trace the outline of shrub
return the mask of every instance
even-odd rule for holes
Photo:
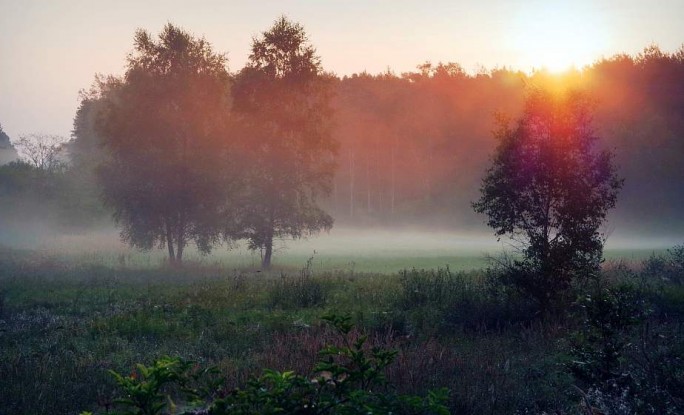
[[[594,293],[584,295],[578,302],[583,312],[583,317],[581,329],[575,336],[572,352],[578,359],[571,364],[571,368],[574,374],[581,379],[594,383],[617,379],[621,376],[620,366],[623,350],[629,342],[629,330],[643,319],[647,313],[647,309],[643,296],[637,289],[630,285],[625,284],[615,287],[597,287]]]

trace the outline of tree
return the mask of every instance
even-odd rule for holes
[[[488,224],[499,238],[505,234],[520,244],[522,258],[512,262],[506,274],[520,290],[536,299],[542,309],[546,311],[575,278],[594,275],[598,270],[602,257],[602,250],[605,237],[600,231],[608,210],[615,206],[618,192],[623,182],[617,175],[611,152],[597,149],[597,138],[591,128],[591,104],[586,96],[578,92],[552,93],[536,90],[528,97],[522,118],[514,126],[502,120],[496,135],[498,145],[489,168],[482,182],[480,199],[473,204],[475,211],[488,216]]]
[[[9,137],[3,130],[0,123],[0,165],[8,163],[13,161],[17,159],[18,155],[15,148],[13,147]]]
[[[226,203],[232,188],[231,166],[227,161],[228,154],[229,76],[224,55],[214,53],[209,43],[203,38],[198,39],[172,24],[167,24],[156,42],[147,31],[136,31],[134,52],[128,57],[128,68],[121,82],[105,82],[100,90],[103,103],[97,113],[96,132],[108,153],[98,170],[98,177],[106,202],[113,210],[115,219],[121,227],[121,238],[136,248],[149,249],[154,246],[167,247],[171,263],[180,263],[187,244],[193,240],[201,252],[208,252],[219,240],[222,223],[228,210]]]
[[[61,153],[68,139],[58,135],[38,134],[29,134],[27,135],[21,135],[16,143],[16,147],[21,158],[23,160],[42,171],[51,172],[60,167],[63,163],[62,157]]]
[[[245,135],[248,139],[245,147],[249,155],[248,183],[241,216],[244,229],[243,236],[248,239],[250,248],[262,250],[262,267],[270,268],[274,238],[289,236],[295,238],[332,228],[333,219],[317,205],[318,196],[330,193],[335,164],[334,159],[337,147],[330,135],[330,81],[323,73],[320,62],[302,27],[281,16],[271,29],[254,39],[248,65],[238,74],[233,90],[235,109],[242,121]]]

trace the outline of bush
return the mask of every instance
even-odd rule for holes
[[[647,308],[643,296],[634,286],[624,284],[616,287],[597,287],[594,293],[584,295],[578,302],[583,312],[582,326],[579,332],[575,335],[572,352],[578,359],[571,364],[571,369],[577,377],[591,383],[602,382],[621,378],[621,362],[623,350],[629,343],[629,331],[647,315]]]

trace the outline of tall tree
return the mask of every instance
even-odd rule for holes
[[[154,246],[167,247],[171,263],[181,263],[186,245],[193,240],[201,252],[209,252],[219,238],[231,184],[230,165],[226,162],[228,149],[227,130],[229,103],[229,76],[224,55],[215,53],[206,39],[194,37],[187,32],[167,23],[156,42],[147,31],[136,31],[134,52],[129,55],[127,71],[120,83],[113,82],[105,83],[101,92],[105,101],[97,113],[96,132],[109,153],[97,172],[107,204],[113,209],[115,219],[121,227],[121,238],[136,248],[149,249]]]
[[[251,165],[249,169],[248,188],[242,216],[245,237],[249,240],[250,248],[262,250],[262,267],[270,268],[274,239],[287,236],[296,238],[332,227],[333,219],[318,206],[318,197],[330,193],[335,164],[336,142],[330,137],[330,114],[331,81],[323,72],[319,58],[310,44],[302,26],[281,16],[270,29],[254,40],[248,64],[238,75],[233,89],[235,108],[244,125]]]
[[[488,216],[487,224],[494,229],[497,236],[507,235],[521,244],[522,259],[515,261],[507,273],[512,282],[525,293],[533,296],[545,312],[569,285],[573,278],[595,275],[601,262],[604,237],[599,231],[608,210],[614,207],[622,181],[617,175],[611,152],[596,149],[597,138],[592,130],[590,104],[584,95],[577,93],[553,94],[539,90],[532,93],[528,99],[523,117],[513,127],[503,122],[496,136],[499,141],[491,166],[483,179],[480,199],[472,205],[476,211]]]

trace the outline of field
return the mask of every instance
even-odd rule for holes
[[[112,408],[116,387],[109,370],[127,374],[140,362],[147,364],[166,354],[192,360],[204,366],[216,365],[226,377],[227,390],[242,385],[265,368],[310,373],[320,347],[335,340],[335,335],[320,321],[324,313],[350,314],[357,330],[368,334],[371,343],[400,351],[386,376],[399,392],[423,394],[430,389],[446,386],[451,392],[448,405],[452,413],[580,413],[581,394],[573,385],[590,394],[593,403],[637,405],[632,398],[614,398],[608,391],[578,375],[572,362],[577,360],[578,341],[587,326],[577,303],[564,313],[542,320],[525,299],[497,292],[485,278],[485,257],[493,246],[475,241],[455,255],[447,248],[455,239],[444,235],[413,242],[429,250],[412,248],[407,238],[378,235],[359,241],[346,240],[316,244],[311,240],[278,252],[274,272],[257,272],[258,256],[240,249],[207,257],[189,255],[185,268],[167,268],[160,253],[139,254],[102,242],[74,249],[52,246],[37,250],[1,249],[0,258],[0,414],[78,413],[81,409],[104,412]],[[645,280],[640,262],[661,249],[609,251],[605,273],[614,286],[634,286],[639,298],[648,301],[649,313],[636,323],[623,324],[616,333],[627,341],[637,337],[643,341],[620,349],[620,367],[642,383],[672,381],[682,374],[682,319],[684,295],[681,285]],[[652,406],[665,393],[673,396],[669,386],[658,384],[638,398]],[[655,364],[638,369],[643,362],[667,362],[673,373]],[[666,402],[681,402],[681,392]],[[587,337],[585,347],[595,347]],[[638,337],[648,330],[648,338]]]

